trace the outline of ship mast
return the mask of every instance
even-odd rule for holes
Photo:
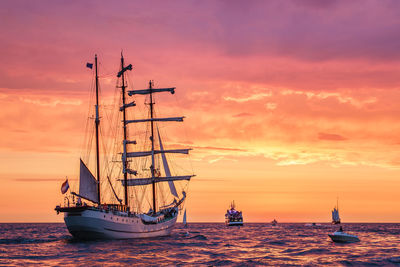
[[[96,116],[95,120],[96,134],[96,151],[97,171],[97,175],[98,203],[99,204],[101,203],[100,192],[100,167],[99,148],[99,126],[100,122],[99,113],[99,108],[98,79],[98,72],[97,55],[95,55],[95,75],[96,95]]]
[[[339,212],[338,200],[338,196],[337,199],[337,211]]]
[[[130,103],[126,104],[126,100],[125,91],[126,87],[125,80],[125,72],[128,70],[132,71],[132,63],[127,66],[124,65],[124,59],[121,51],[121,70],[118,72],[117,77],[121,77],[122,85],[121,84],[122,92],[122,106],[120,107],[120,111],[123,112],[123,148],[124,152],[122,158],[124,178],[123,181],[124,188],[124,192],[125,206],[128,207],[128,203],[129,199],[128,200],[127,178],[128,174],[132,174],[136,175],[138,172],[131,170],[128,169],[128,161],[126,156],[127,154],[127,144],[136,144],[136,141],[131,141],[127,140],[127,129],[126,112],[126,108],[131,107],[136,105],[134,101]]]
[[[156,118],[154,112],[154,106],[153,95],[154,93],[169,92],[174,95],[175,91],[175,87],[169,88],[153,88],[153,83],[150,79],[148,89],[134,90],[127,91],[129,96],[138,95],[150,95],[150,102],[145,104],[150,105],[150,118],[145,119],[127,120],[126,119],[125,124],[150,122],[151,130],[150,136],[149,138],[151,142],[151,150],[144,151],[128,152],[126,150],[126,145],[124,145],[124,151],[122,155],[122,159],[151,156],[151,166],[150,164],[151,177],[147,177],[131,179],[127,179],[127,181],[122,180],[123,184],[127,186],[135,186],[152,185],[152,207],[153,213],[157,213],[156,190],[156,183],[163,182],[168,182],[170,188],[171,194],[178,198],[178,196],[173,181],[185,180],[189,180],[195,175],[187,175],[175,176],[171,174],[164,154],[171,153],[188,154],[190,149],[179,149],[165,150],[162,145],[159,133],[158,134],[160,148],[156,150],[155,147],[155,141],[154,137],[155,131],[155,127],[154,122],[170,122],[174,121],[178,122],[182,122],[184,117],[178,117]],[[161,178],[161,175],[156,175],[155,162],[155,154],[162,154],[165,176]],[[125,171],[129,173],[137,174],[137,172],[127,168]],[[176,205],[180,205],[185,197],[185,192],[183,192],[183,198]],[[125,141],[128,142],[132,142],[137,143],[134,141]]]
[[[153,102],[152,82],[150,79],[149,83],[150,99],[150,108],[151,122],[151,138],[150,136],[151,144],[151,150],[152,164],[150,169],[151,169],[152,186],[153,206],[153,210],[155,214],[156,212],[156,200],[155,181],[155,166],[154,147],[154,130],[153,111],[153,107],[154,103]]]
[[[125,170],[124,174],[124,189],[125,205],[128,206],[128,197],[127,178],[127,172]],[[123,126],[124,142],[126,142],[127,136],[126,117],[126,112],[125,108],[123,110]],[[121,85],[122,91],[122,103],[123,107],[125,107],[125,91],[126,86],[125,85],[125,81],[124,74],[122,74],[122,87]],[[124,68],[124,59],[121,51],[121,72]],[[128,169],[127,168],[127,160],[126,157],[123,161],[123,165],[124,170]]]

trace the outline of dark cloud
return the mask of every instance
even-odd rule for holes
[[[360,59],[390,61],[400,59],[400,39],[398,38],[400,25],[399,12],[400,2],[392,1],[381,2],[375,1],[296,1],[289,2],[267,1],[259,2],[255,1],[250,7],[245,7],[247,3],[242,2],[242,9],[236,5],[217,7],[216,9],[219,15],[217,19],[220,29],[215,43],[229,56],[248,56],[252,55],[265,56],[279,56],[298,59],[304,61],[322,61],[340,59]]]

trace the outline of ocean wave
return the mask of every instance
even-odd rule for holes
[[[328,249],[320,248],[310,248],[312,249],[308,249],[291,254],[296,256],[301,255],[306,255],[311,254],[320,255],[329,254],[329,250]]]
[[[282,246],[287,244],[287,242],[286,241],[278,240],[269,240],[265,242],[267,243],[265,244],[271,245]]]
[[[34,264],[46,266],[53,265],[72,265],[76,264],[92,266],[123,265],[153,266],[208,265],[247,266],[268,265],[272,266],[295,265],[323,266],[328,265],[360,266],[371,265],[400,265],[400,256],[398,252],[398,235],[392,234],[400,231],[400,224],[352,224],[345,227],[346,231],[357,232],[361,240],[358,244],[342,245],[331,242],[327,234],[332,231],[332,227],[311,228],[300,224],[280,224],[280,228],[274,229],[267,224],[248,224],[240,229],[227,228],[224,224],[194,224],[187,230],[178,228],[174,230],[171,236],[145,239],[84,241],[71,238],[63,224],[29,224],[19,225],[5,224],[1,225],[0,238],[0,265],[29,265]],[[188,230],[190,235],[185,236]]]
[[[203,240],[207,240],[207,237],[203,235],[199,234],[197,235],[196,235],[192,237],[188,238],[190,239]]]
[[[55,238],[53,239],[32,239],[28,238],[16,237],[18,238],[0,239],[0,244],[9,244],[7,245],[16,244],[31,244],[38,243],[36,244],[43,243],[54,242],[60,240]]]
[[[399,263],[400,265],[400,256],[395,257],[387,258],[388,261],[392,263]]]

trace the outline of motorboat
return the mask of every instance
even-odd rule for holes
[[[242,211],[238,211],[235,209],[235,205],[234,201],[233,201],[230,208],[225,215],[225,222],[227,226],[243,226],[243,218]]]
[[[360,240],[357,236],[349,234],[339,230],[331,234],[328,234],[328,235],[332,240],[333,242],[348,243],[355,242],[359,242]]]

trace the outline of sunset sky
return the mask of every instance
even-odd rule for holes
[[[400,16],[400,1],[316,1],[312,0],[290,1],[40,1],[0,1],[0,106],[0,222],[63,222],[63,215],[56,215],[54,207],[62,201],[60,187],[66,176],[77,178],[93,73],[84,66],[97,54],[100,62],[102,94],[106,97],[114,94],[121,50],[134,69],[130,75],[134,89],[144,89],[151,78],[157,87],[177,86],[175,97],[165,97],[166,114],[185,116],[184,131],[177,134],[174,141],[193,147],[191,158],[196,176],[190,184],[187,203],[188,222],[224,222],[224,213],[233,199],[243,213],[245,222],[268,222],[275,218],[280,222],[330,222],[330,213],[338,196],[342,222],[400,222]]]

